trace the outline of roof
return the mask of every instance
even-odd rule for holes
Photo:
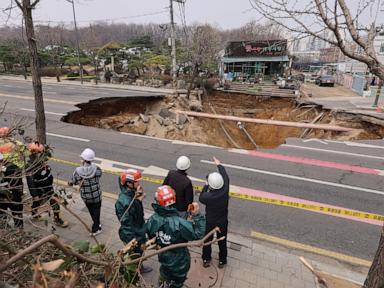
[[[244,62],[289,62],[289,57],[285,55],[286,56],[272,56],[264,57],[266,56],[256,57],[223,57],[222,60],[223,63],[227,63]]]

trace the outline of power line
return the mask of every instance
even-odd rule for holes
[[[128,16],[122,17],[109,18],[101,19],[94,19],[77,21],[77,23],[83,23],[102,22],[106,22],[122,20],[132,19],[145,17],[157,15],[166,14],[169,12],[165,8],[161,10],[156,12],[141,14]],[[48,20],[37,20],[34,22],[39,23],[70,23],[73,21],[66,21]]]

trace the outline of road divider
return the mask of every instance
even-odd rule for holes
[[[326,215],[369,224],[373,225],[382,226],[384,221],[384,215],[382,215],[344,208],[302,199],[282,195],[269,192],[262,191],[241,187],[231,185],[230,190],[230,196],[235,199],[251,201],[272,205],[293,208]],[[142,180],[153,184],[162,185],[164,179],[155,178],[148,176],[143,176]],[[55,158],[51,158],[52,161],[62,164],[75,167],[79,166],[79,163],[64,160]],[[113,170],[107,169],[102,169],[104,173],[115,175],[119,175],[124,169],[113,167]],[[203,187],[202,185],[193,185],[194,191],[202,191]],[[195,180],[195,182],[203,182],[203,180]],[[132,165],[130,165],[136,167],[138,166]]]

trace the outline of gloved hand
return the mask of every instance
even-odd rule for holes
[[[199,214],[200,212],[199,204],[197,202],[193,202],[193,203],[188,205],[188,213],[189,213],[193,216],[195,216]]]

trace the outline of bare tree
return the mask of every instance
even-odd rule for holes
[[[308,1],[278,0],[274,1],[258,0],[249,0],[252,6],[261,14],[266,18],[294,33],[296,37],[313,36],[339,48],[343,54],[350,58],[366,64],[370,71],[380,79],[378,92],[376,96],[375,107],[378,101],[382,84],[384,80],[384,65],[379,59],[374,47],[375,38],[381,33],[382,27],[378,23],[379,17],[382,10],[383,0],[364,0],[351,2],[348,6],[345,0],[320,0]]]
[[[374,47],[374,41],[378,34],[381,33],[382,27],[378,23],[383,6],[383,0],[373,0],[351,1],[347,5],[346,0],[316,0],[312,1],[278,0],[271,1],[265,0],[250,0],[251,5],[261,14],[268,19],[290,31],[298,36],[311,36],[316,37],[340,49],[343,54],[350,58],[366,64],[371,72],[377,76],[380,80],[379,87],[374,106],[377,104],[382,84],[384,80],[384,65],[379,59]],[[384,226],[378,249],[364,285],[367,288],[377,288],[384,287]]]
[[[32,11],[41,0],[36,0],[32,2],[29,0],[15,0],[15,2],[21,11],[24,19],[25,24],[25,28],[29,51],[31,64],[31,69],[33,88],[34,92],[35,106],[35,115],[36,137],[37,141],[44,144],[46,143],[46,126],[44,106],[42,85],[41,78],[38,53],[35,34],[32,13]]]
[[[200,69],[204,67],[207,70],[212,67],[212,65],[216,66],[217,62],[218,54],[221,48],[221,42],[220,35],[217,29],[207,24],[197,26],[192,29],[192,35],[190,43],[190,56],[193,67],[192,78],[191,82],[188,89],[187,98],[189,98],[190,91],[194,82],[200,71]]]

